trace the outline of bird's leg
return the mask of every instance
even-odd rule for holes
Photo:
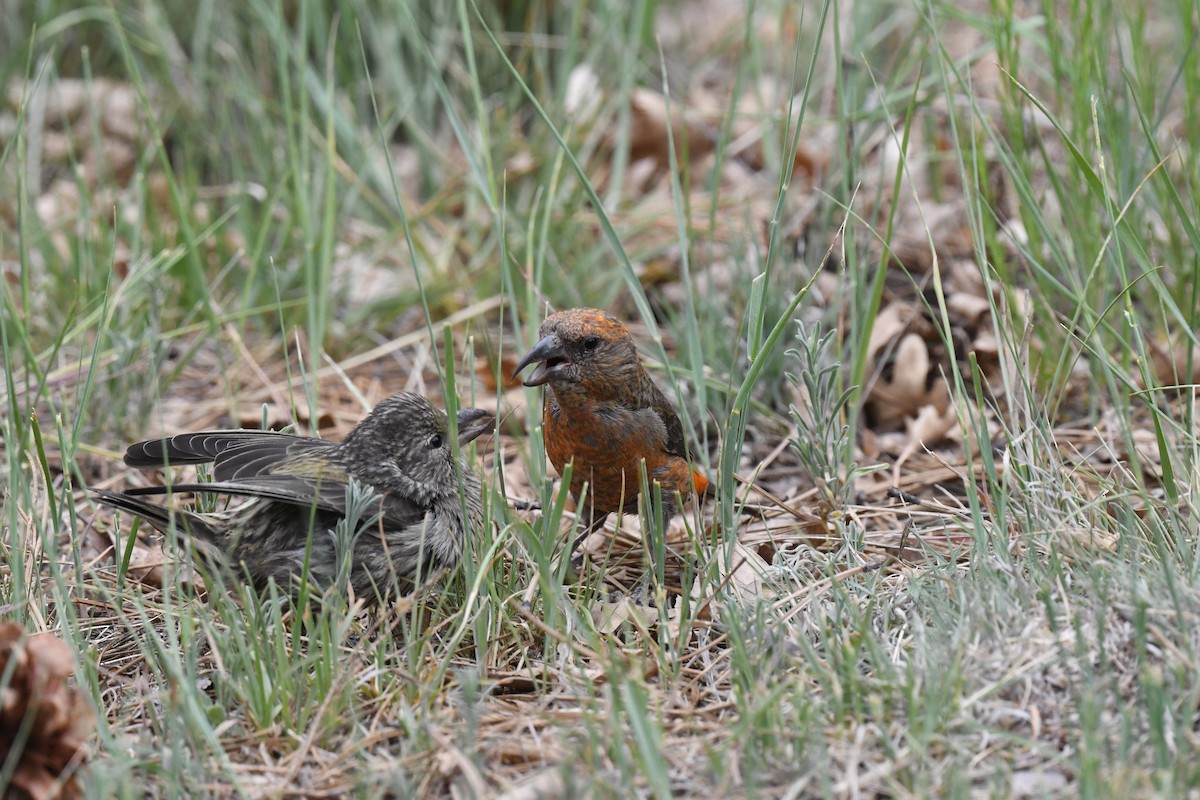
[[[608,516],[607,512],[597,514],[589,503],[586,507],[586,516],[580,514],[580,519],[587,521],[578,533],[574,535],[569,547],[555,562],[555,569],[565,561],[570,583],[577,581],[582,566],[583,556],[576,552],[583,541],[596,531],[602,528]]]
[[[541,504],[536,501],[510,497],[508,500],[510,507],[518,511],[537,511],[542,509]]]
[[[665,578],[665,568],[667,557],[667,532],[671,519],[675,512],[675,504],[672,495],[665,491],[658,481],[644,488],[642,495],[644,501],[642,522],[645,551],[650,560],[649,567],[642,575],[630,592],[629,598],[637,606],[653,606],[655,602],[655,594],[652,587],[656,585],[661,586]]]
[[[597,513],[590,503],[584,507],[586,514],[581,517],[587,523],[575,537],[569,549],[566,554],[567,558],[573,561],[576,552],[581,544],[593,533],[601,529],[604,525],[608,516],[608,512]]]

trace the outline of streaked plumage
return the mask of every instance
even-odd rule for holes
[[[401,393],[382,402],[339,443],[267,431],[241,430],[190,433],[130,445],[124,458],[127,465],[143,468],[213,463],[213,481],[131,489],[124,493],[95,490],[101,503],[138,515],[161,531],[168,531],[173,517],[179,529],[189,533],[201,557],[213,566],[228,566],[260,587],[272,578],[283,587],[294,588],[292,577],[300,574],[308,550],[309,576],[322,589],[333,583],[338,567],[332,530],[346,514],[347,486],[351,479],[372,488],[379,496],[371,509],[380,519],[359,533],[353,543],[350,583],[357,595],[371,600],[379,593],[409,590],[416,575],[458,565],[468,530],[479,525],[482,514],[479,477],[463,463],[459,465],[470,521],[465,520],[445,413],[417,394]],[[218,513],[174,512],[144,500],[143,496],[172,493],[222,494],[252,498],[248,502]],[[495,417],[480,409],[462,409],[458,414],[459,441],[464,445],[491,428]]]

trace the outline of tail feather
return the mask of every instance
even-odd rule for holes
[[[211,542],[215,542],[217,533],[211,525],[197,514],[186,511],[171,510],[126,494],[100,489],[92,489],[99,503],[134,515],[144,520],[164,534],[170,530],[173,520],[176,527],[194,537]]]

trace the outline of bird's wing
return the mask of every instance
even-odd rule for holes
[[[96,499],[101,503],[135,515],[145,520],[158,530],[165,533],[170,530],[173,515],[180,526],[187,529],[191,534],[214,542],[218,538],[217,530],[201,515],[185,511],[172,511],[166,508],[146,502],[134,496],[134,492],[122,493],[99,489],[93,489]]]
[[[321,510],[345,513],[345,482],[332,480],[319,482],[285,476],[264,475],[247,481],[218,481],[172,484],[130,488],[124,493],[131,496],[178,494],[221,494],[266,499],[306,507],[315,507]]]
[[[349,473],[337,461],[328,457],[335,444],[329,441],[268,431],[230,430],[192,433],[138,443],[127,448],[125,464],[145,468],[213,462],[214,482],[186,483],[130,489],[125,493],[132,496],[180,493],[221,494],[259,498],[345,515],[347,511],[346,495]],[[420,521],[427,510],[405,498],[386,494],[382,499],[383,522],[389,527],[407,527]]]
[[[643,396],[649,400],[649,405],[662,421],[667,433],[664,449],[670,455],[688,459],[686,442],[682,424],[675,410],[662,392],[643,370],[642,376],[644,380]]]
[[[143,442],[129,446],[124,461],[132,466],[145,468],[213,462],[213,484],[191,484],[195,486],[240,486],[243,490],[262,489],[261,496],[291,502],[312,503],[314,498],[324,502],[325,494],[344,493],[347,473],[331,459],[325,458],[333,444],[327,441],[266,431],[208,431]],[[180,491],[178,483],[171,491]]]
[[[231,451],[245,449],[241,456],[276,454],[277,458],[286,454],[289,447],[306,442],[316,443],[320,446],[329,446],[329,442],[270,431],[250,430],[227,430],[190,433],[159,439],[140,442],[129,446],[123,459],[127,465],[139,468],[159,468],[170,465],[188,465],[222,461],[232,455]]]
[[[275,434],[267,437],[253,437],[230,444],[215,457],[214,464],[214,478],[218,481],[238,482],[249,481],[267,475],[288,475],[338,481],[344,485],[347,479],[345,470],[337,466],[327,457],[334,443],[314,438]]]
[[[715,493],[715,487],[703,472],[690,465],[691,458],[688,452],[682,424],[673,407],[667,401],[664,395],[656,387],[651,406],[663,423],[667,434],[664,449],[669,456],[678,457],[690,474],[690,484],[701,495]],[[689,486],[689,478],[681,477],[684,486]]]
[[[322,475],[314,469],[307,474],[267,474],[247,475],[239,478],[199,483],[182,483],[170,485],[129,488],[124,494],[135,496],[179,493],[202,494],[220,494],[263,499],[290,504],[301,508],[325,511],[344,516],[347,512],[346,491],[348,476],[338,468],[327,464],[321,467]],[[407,527],[420,521],[426,510],[409,500],[391,495],[383,495],[375,501],[380,505],[369,506],[369,511],[383,510],[383,524],[392,528]]]

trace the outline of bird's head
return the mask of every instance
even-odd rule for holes
[[[423,396],[411,393],[400,393],[383,401],[347,435],[341,446],[349,461],[351,474],[384,492],[398,492],[420,502],[458,492],[447,413],[431,405]],[[458,442],[465,445],[493,427],[495,416],[489,412],[475,408],[461,408],[457,414]]]
[[[574,308],[552,314],[538,327],[539,340],[523,358],[514,371],[514,377],[529,365],[537,363],[538,367],[523,383],[530,387],[548,384],[562,388],[574,384],[615,383],[640,369],[636,346],[628,330],[618,319],[601,310],[590,308]]]

